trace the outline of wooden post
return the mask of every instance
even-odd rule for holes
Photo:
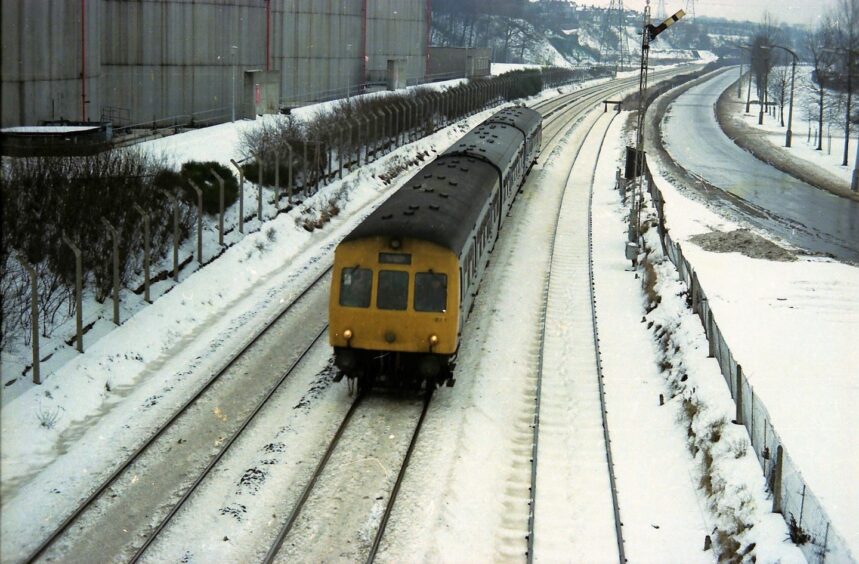
[[[18,254],[18,260],[27,271],[30,278],[31,286],[31,327],[33,374],[33,384],[41,384],[40,369],[39,338],[39,320],[38,297],[38,276],[36,270],[23,255]]]
[[[230,158],[230,162],[235,166],[239,173],[239,221],[238,228],[240,233],[244,234],[244,214],[243,210],[244,190],[244,175],[243,171],[236,161]]]
[[[194,181],[189,179],[190,187],[196,192],[198,205],[197,206],[198,211],[197,216],[197,258],[198,264],[203,265],[202,242],[202,218],[203,214],[202,195],[202,191],[198,185]]]
[[[119,306],[119,257],[118,240],[119,236],[117,230],[102,216],[101,221],[112,237],[113,243],[112,259],[113,265],[113,321],[116,325],[120,325]]]
[[[783,463],[783,448],[780,444],[777,449],[777,452],[774,473],[775,471],[773,490],[773,513],[782,513],[782,495],[781,491]]]

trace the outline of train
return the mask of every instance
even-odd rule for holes
[[[430,389],[455,383],[453,372],[463,329],[501,227],[527,175],[539,156],[542,139],[542,114],[525,106],[513,106],[498,111],[466,134],[418,172],[347,235],[335,249],[329,301],[329,342],[333,349],[338,381],[345,376],[360,388],[384,387]]]

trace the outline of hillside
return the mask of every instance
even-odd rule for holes
[[[550,64],[560,66],[574,66],[603,63],[616,64],[619,58],[618,47],[623,44],[624,66],[637,66],[640,53],[640,31],[643,17],[641,13],[628,10],[622,16],[622,37],[616,32],[620,15],[603,8],[579,5],[565,0],[497,0],[490,3],[477,0],[435,0],[433,4],[431,44],[435,46],[486,47],[491,48],[493,62],[510,63]],[[701,51],[710,51],[722,57],[736,53],[731,44],[745,40],[754,30],[756,24],[699,18],[695,21],[683,20],[652,45],[650,59],[661,64],[699,59],[707,56]]]

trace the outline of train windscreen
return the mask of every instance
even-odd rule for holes
[[[371,294],[372,282],[372,272],[370,269],[354,267],[348,267],[341,270],[341,280],[339,302],[341,306],[350,307],[360,307],[365,308],[369,307]]]
[[[415,284],[414,309],[417,311],[432,312],[442,312],[446,310],[447,285],[447,275],[428,272],[421,272],[416,273]]]

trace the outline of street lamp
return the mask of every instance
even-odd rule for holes
[[[231,49],[231,58],[233,59],[232,70],[232,105],[231,121],[235,123],[236,111],[235,103],[236,99],[236,72],[237,56],[238,46],[232,44]]]
[[[792,63],[791,78],[790,105],[787,131],[786,134],[785,147],[790,148],[792,139],[792,114],[794,103],[794,93],[796,62],[797,64],[798,58],[795,52],[785,47],[778,45],[773,45],[770,47],[783,49],[793,57]]]

